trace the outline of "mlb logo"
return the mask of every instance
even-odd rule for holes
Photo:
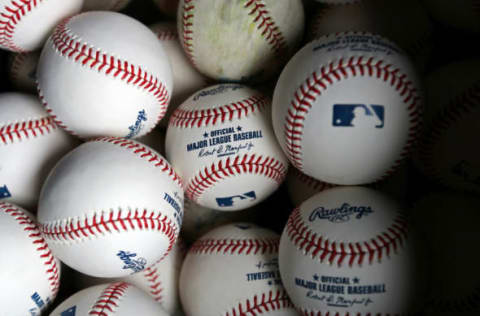
[[[1,187],[0,188],[0,199],[8,198],[12,196],[8,189],[6,185],[5,185]]]
[[[234,205],[234,201],[237,200],[243,200],[247,199],[254,200],[256,199],[256,195],[254,191],[250,191],[250,192],[245,193],[242,195],[238,195],[226,197],[216,198],[217,205],[220,207],[229,207]]]
[[[76,312],[76,306],[73,306],[66,310],[61,313],[60,316],[75,316]]]
[[[334,104],[333,107],[333,123],[332,121],[334,127],[353,127],[370,126],[374,128],[380,129],[384,127],[384,114],[385,108],[381,105],[350,104]]]

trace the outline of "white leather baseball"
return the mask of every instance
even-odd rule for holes
[[[432,50],[433,28],[425,9],[417,0],[392,1],[376,0],[364,0],[340,5],[321,6],[317,9],[311,20],[310,26],[307,32],[307,36],[310,40],[326,35],[339,32],[354,31],[363,31],[370,32],[381,35],[393,41],[403,48],[421,70],[425,69]],[[404,23],[407,19],[409,23]]]
[[[478,140],[477,136],[480,132],[480,82],[480,60],[467,60],[446,65],[429,74],[426,80],[428,106],[426,106],[424,134],[420,142],[415,156],[417,164],[425,173],[440,183],[452,188],[471,192],[480,193],[480,153],[477,149]]]
[[[458,0],[454,1],[446,0],[421,0],[434,19],[448,25],[461,30],[479,32],[480,30],[480,3],[476,0]]]
[[[206,88],[194,94],[188,99],[172,114],[167,132],[166,143],[166,156],[185,183],[185,195],[191,200],[202,206],[219,210],[230,211],[248,208],[262,201],[278,188],[284,179],[287,169],[288,163],[274,136],[270,119],[270,100],[260,93],[245,86],[237,84],[221,84]]]
[[[147,134],[165,114],[169,102],[172,89],[171,67],[162,45],[148,28],[136,20],[120,13],[104,11],[93,11],[80,14],[64,20],[58,25],[45,45],[40,58],[37,73],[39,93],[48,111],[60,126],[82,138],[90,138],[98,136],[115,136],[133,138]]]
[[[280,71],[284,64],[295,51],[303,36],[304,24],[304,12],[301,0],[285,0],[281,1],[263,0],[230,1],[218,0],[204,1],[180,0],[177,17],[178,31],[185,51],[190,60],[200,72],[216,80],[229,81],[260,81],[268,79]]]
[[[0,242],[4,255],[0,263],[0,280],[1,284],[0,298],[2,315],[39,315],[55,298],[58,291],[60,279],[60,262],[52,254],[41,234],[34,217],[27,211],[10,203],[0,202]]]
[[[182,240],[179,239],[168,255],[162,260],[153,264],[153,265],[138,273],[121,278],[101,278],[91,277],[77,272],[73,274],[75,288],[82,289],[108,282],[126,282],[135,286],[139,289],[149,294],[170,315],[177,315],[180,310],[180,303],[178,286],[178,282],[181,266],[186,253],[186,248]]]
[[[290,301],[281,283],[278,267],[278,248],[279,236],[270,230],[246,223],[237,223],[223,226],[215,229],[203,236],[192,245],[185,259],[180,276],[180,298],[186,315],[206,316],[219,315],[257,315],[282,316],[294,316],[298,315]]]
[[[432,267],[431,290],[426,300],[428,315],[452,316],[457,315],[471,315],[467,312],[480,312],[480,300],[479,296],[480,274],[478,267],[480,260],[479,252],[472,250],[477,248],[480,241],[480,232],[477,227],[480,219],[479,205],[480,201],[479,197],[445,192],[439,192],[427,196],[416,202],[412,211],[412,216],[416,226],[422,233],[430,248]]]
[[[118,11],[122,10],[124,8],[129,4],[131,0],[84,0],[84,4],[82,10],[83,11],[103,10]]]
[[[172,68],[174,91],[172,92],[171,101],[164,119],[160,121],[159,125],[166,128],[168,125],[168,120],[171,115],[178,106],[194,93],[207,85],[207,78],[198,72],[189,61],[181,46],[178,36],[176,24],[172,22],[164,22],[151,25],[150,28],[161,42],[169,59]]]
[[[78,145],[78,141],[57,127],[45,111],[37,98],[31,95],[16,93],[2,93],[0,97],[0,201],[8,201],[32,210],[36,209],[41,187],[49,172],[63,155]]]
[[[20,1],[12,0],[0,0],[0,48],[18,52],[24,52],[36,50],[41,47],[55,25],[66,17],[79,12],[84,0],[24,0]]]
[[[411,62],[396,45],[380,36],[367,33],[347,32],[326,36],[307,44],[292,58],[284,69],[276,85],[273,100],[273,125],[278,141],[292,164],[304,173],[319,180],[333,184],[352,185],[375,182],[391,174],[409,152],[412,145],[416,139],[421,120],[421,95],[419,79]]]
[[[112,283],[94,286],[76,293],[60,304],[49,316],[82,316],[86,315],[111,316],[129,316],[133,315],[152,316],[168,316],[168,314],[148,295],[131,284],[123,282]]]
[[[180,180],[168,163],[157,153],[140,143],[120,138],[108,138],[104,137],[85,143],[68,154],[57,164],[48,177],[42,189],[39,203],[38,216],[43,235],[56,256],[71,268],[88,275],[100,277],[122,277],[142,270],[167,255],[176,241],[181,225],[183,214],[183,191]]]
[[[38,63],[39,56],[39,52],[32,52],[30,53],[11,53],[9,60],[8,69],[9,78],[12,85],[16,90],[37,94],[36,83],[36,70]]]
[[[283,283],[295,306],[306,315],[404,315],[419,308],[418,304],[423,303],[426,288],[425,265],[419,258],[418,241],[400,207],[381,194],[369,189],[358,187],[343,187],[326,190],[310,198],[293,211],[281,236],[279,252],[280,271]]]

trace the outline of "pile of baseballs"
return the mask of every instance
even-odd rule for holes
[[[199,316],[307,315],[311,316],[428,315],[477,315],[480,310],[480,275],[477,271],[480,205],[480,155],[477,138],[480,132],[480,58],[434,63],[430,57],[435,50],[434,31],[439,24],[473,35],[480,29],[480,4],[467,0],[454,5],[449,1],[325,0],[159,1],[95,0],[0,0],[0,49],[10,52],[4,76],[12,87],[0,95],[0,243],[4,254],[0,263],[0,316],[35,315],[76,316],[90,315]]]

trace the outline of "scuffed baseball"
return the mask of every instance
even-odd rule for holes
[[[41,234],[35,219],[29,212],[15,205],[0,201],[0,243],[4,254],[0,263],[0,281],[2,289],[0,294],[1,310],[2,315],[39,315],[52,303],[56,296],[59,288],[61,267],[60,263],[52,254]]]
[[[44,0],[40,1],[34,0],[19,1],[11,0],[0,0],[0,48],[17,52],[29,52],[40,48],[43,44],[56,24],[65,18],[79,12],[84,0]]]
[[[207,85],[207,78],[200,74],[189,61],[181,46],[178,36],[176,24],[173,22],[165,22],[161,23],[157,23],[150,26],[150,29],[155,33],[162,44],[169,59],[172,69],[174,91],[172,92],[171,101],[164,119],[160,121],[159,125],[165,129],[168,125],[168,121],[171,115],[178,106],[194,93]]]
[[[376,182],[392,173],[409,153],[416,140],[421,121],[422,95],[420,80],[411,62],[400,48],[390,41],[380,36],[367,33],[347,32],[325,36],[306,45],[292,58],[282,72],[275,88],[272,109],[273,125],[276,137],[290,161],[297,169],[314,178],[328,183],[346,185],[355,185]]]
[[[441,184],[457,190],[480,193],[480,153],[477,149],[478,140],[477,136],[480,132],[480,82],[480,60],[475,59],[458,62],[454,62],[437,69],[427,76],[426,81],[427,101],[424,132],[418,147],[415,157],[416,165],[426,174]]]
[[[183,47],[190,60],[200,72],[213,79],[221,81],[263,81],[269,79],[280,71],[287,60],[295,51],[303,36],[304,24],[304,12],[301,0],[266,1],[251,0],[243,1],[228,1],[220,0],[202,1],[180,0],[177,18],[179,36],[182,40]]]
[[[448,316],[465,315],[469,316],[480,313],[480,305],[478,301],[478,295],[480,280],[480,272],[478,268],[480,257],[476,250],[480,241],[480,232],[477,227],[480,219],[479,205],[480,201],[479,197],[443,192],[438,192],[425,197],[416,202],[412,212],[413,220],[427,242],[430,251],[431,261],[431,290],[425,302],[428,302],[426,315],[431,316],[435,315]]]
[[[36,84],[36,70],[40,54],[39,52],[33,52],[29,53],[11,53],[9,59],[8,68],[8,72],[9,78],[11,83],[14,88],[20,91],[27,92],[35,94],[37,93]]]
[[[105,10],[115,11],[119,11],[126,7],[130,2],[132,0],[84,0],[84,4],[82,10],[83,11]]]
[[[167,131],[166,144],[167,158],[183,180],[187,198],[204,207],[224,211],[232,211],[244,209],[254,206],[266,198],[277,189],[284,179],[288,165],[287,160],[276,141],[271,125],[270,110],[270,99],[257,91],[240,84],[221,84],[206,88],[194,94],[188,99],[172,114]]]
[[[43,186],[39,203],[38,218],[45,238],[55,255],[71,268],[88,275],[100,277],[122,277],[141,271],[166,256],[172,248],[178,236],[183,215],[183,191],[180,180],[169,164],[163,157],[141,143],[120,138],[100,138],[81,145],[60,160],[50,174]],[[86,257],[91,259],[79,260]]]
[[[45,45],[40,58],[37,72],[39,93],[45,106],[61,127],[82,138],[91,138],[99,136],[112,136],[135,138],[146,134],[153,129],[166,112],[172,92],[172,77],[170,63],[162,45],[148,28],[136,20],[120,13],[103,11],[93,11],[80,14],[62,21],[57,27]]]
[[[42,107],[38,99],[31,95],[16,93],[2,93],[0,97],[0,201],[6,201],[14,203],[34,211],[36,209],[41,187],[49,172],[62,156],[80,143],[55,125],[55,124]]]
[[[146,316],[168,316],[168,313],[163,310],[151,297],[131,284],[123,282],[118,282],[99,285],[83,290],[72,295],[59,305],[49,316],[65,316],[76,315],[80,316],[87,315],[100,315],[123,316],[139,315]]]
[[[332,315],[401,315],[418,310],[423,302],[427,287],[426,264],[421,255],[425,250],[404,214],[403,208],[381,194],[370,189],[359,187],[341,187],[324,191],[310,198],[293,211],[281,236],[279,251],[279,262],[282,281],[293,303],[305,315],[323,314]]]
[[[279,235],[270,230],[247,223],[237,223],[219,227],[204,235],[192,245],[185,259],[180,276],[180,298],[186,315],[208,316],[215,315],[242,315],[248,312],[254,315],[260,314],[271,315],[294,316],[298,315],[291,303],[282,285],[278,268],[278,249]]]
[[[337,5],[322,6],[317,8],[307,31],[307,37],[312,40],[328,34],[350,31],[362,31],[374,33],[381,35],[393,41],[406,51],[420,69],[424,70],[429,59],[433,44],[433,27],[425,10],[418,0],[391,1],[379,0],[363,0],[354,2]],[[408,24],[403,22],[408,20]]]

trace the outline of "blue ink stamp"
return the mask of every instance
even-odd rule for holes
[[[142,129],[143,127],[142,121],[147,121],[147,118],[145,110],[142,110],[138,112],[137,118],[135,124],[128,127],[128,128],[130,131],[127,136],[124,137],[128,139],[131,138],[132,138],[138,135]]]
[[[36,292],[30,297],[40,310],[41,309],[45,306],[45,302],[43,300],[37,292]]]
[[[371,126],[375,128],[380,129],[384,127],[385,122],[385,110],[384,106],[380,105],[351,104],[335,104],[333,107],[333,121],[332,123],[334,127],[350,127]]]
[[[353,215],[357,220],[374,212],[370,206],[352,206],[345,202],[341,207],[337,208],[327,209],[323,207],[318,207],[312,211],[309,217],[309,221],[313,222],[316,220],[327,220],[334,223],[339,223],[348,222]]]
[[[254,191],[250,191],[241,195],[237,195],[226,197],[216,198],[217,205],[220,207],[228,207],[233,206],[236,199],[241,200],[249,199],[253,201],[254,200],[256,200],[256,195]]]
[[[72,306],[74,307],[71,307],[61,313],[60,316],[75,316],[76,314],[76,306]]]
[[[12,196],[8,189],[6,185],[5,185],[1,187],[0,188],[0,199],[3,199],[8,198]]]
[[[125,270],[131,269],[133,271],[132,274],[135,273],[139,272],[145,269],[147,262],[147,260],[143,258],[134,258],[138,256],[137,255],[136,253],[131,253],[127,251],[120,251],[116,254],[124,264],[125,265],[121,268]]]

